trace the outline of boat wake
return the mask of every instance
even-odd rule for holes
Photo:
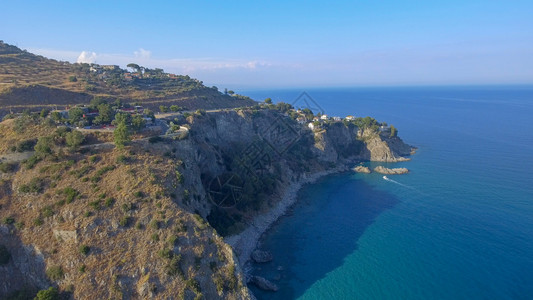
[[[417,189],[413,187],[406,185],[394,180],[387,177],[388,176],[383,176],[384,181],[385,180],[393,183],[399,185],[408,189],[410,189],[419,193],[423,195],[426,195]]]

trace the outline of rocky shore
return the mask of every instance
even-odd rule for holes
[[[294,205],[297,199],[297,194],[303,185],[314,182],[323,176],[348,170],[347,166],[337,167],[337,168],[308,175],[296,182],[290,184],[285,191],[280,201],[271,209],[268,212],[256,217],[253,222],[248,228],[239,234],[231,236],[225,238],[225,242],[231,245],[237,256],[242,267],[243,266],[250,261],[252,252],[257,248],[258,242],[262,234],[268,230],[273,223],[286,213],[289,208]]]

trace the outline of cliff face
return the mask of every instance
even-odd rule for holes
[[[338,165],[355,160],[399,161],[412,150],[398,138],[387,138],[374,132],[361,130],[352,124],[332,123],[322,130],[312,131],[278,111],[245,109],[193,115],[179,121],[188,131],[188,136],[177,139],[165,138],[161,142],[135,141],[124,150],[87,148],[83,151],[73,152],[60,145],[61,138],[57,136],[51,153],[31,168],[19,163],[10,173],[1,173],[0,216],[2,220],[13,219],[0,228],[0,244],[4,244],[13,255],[8,264],[1,266],[11,277],[1,277],[0,295],[6,295],[25,286],[41,289],[53,284],[62,291],[72,293],[76,299],[139,298],[167,299],[181,296],[188,298],[203,296],[209,299],[250,299],[243,276],[233,252],[221,237],[241,232],[259,215],[270,210],[290,184],[313,173],[329,170]],[[11,125],[1,125],[0,138],[13,138]],[[36,125],[28,132],[54,132],[55,128],[44,129]],[[0,153],[9,153],[7,149],[0,149]],[[82,246],[89,246],[87,254]]]
[[[409,160],[406,156],[412,154],[415,148],[406,144],[397,136],[391,137],[384,133],[380,133],[370,129],[361,129],[352,124],[345,124],[339,122],[328,125],[325,129],[314,131],[314,151],[320,160],[331,162],[339,162],[345,159],[355,159],[372,161],[395,162]]]

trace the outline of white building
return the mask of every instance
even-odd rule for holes
[[[328,115],[325,114],[321,116],[320,119],[323,120],[328,120]]]

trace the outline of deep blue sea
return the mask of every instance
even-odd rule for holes
[[[281,288],[275,293],[252,289],[259,299],[533,299],[533,86],[496,87],[480,87],[366,88],[307,89],[308,94],[331,116],[370,116],[395,126],[404,141],[419,148],[412,161],[387,165],[391,167],[407,167],[411,172],[405,175],[389,176],[395,181],[386,181],[378,174],[343,173],[325,177],[314,184],[305,186],[300,192],[298,202],[288,215],[284,217],[263,237],[262,247],[272,252],[275,260],[270,263],[253,265],[253,273],[270,279]],[[257,100],[270,97],[275,101],[292,102],[303,90],[239,91]]]

